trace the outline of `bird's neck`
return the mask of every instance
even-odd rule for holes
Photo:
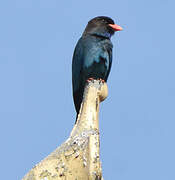
[[[95,32],[91,33],[91,35],[104,38],[107,39],[105,38],[110,39],[112,35],[108,32]]]
[[[85,30],[83,34],[83,36],[89,35],[102,38],[106,39],[110,39],[112,35],[112,34],[104,29],[93,29],[91,30]]]

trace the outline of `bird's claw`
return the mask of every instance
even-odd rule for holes
[[[89,78],[86,80],[88,83],[93,82],[96,80],[100,81],[99,82],[99,85],[101,83],[105,83],[105,80],[104,80],[100,78],[96,79],[92,78]]]
[[[102,81],[102,83],[106,83],[104,82],[106,81],[100,78],[97,80],[99,80],[101,84]]]
[[[88,78],[86,81],[89,83],[94,81],[94,78]]]

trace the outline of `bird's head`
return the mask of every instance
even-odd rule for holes
[[[86,34],[93,34],[99,36],[103,36],[109,38],[116,32],[114,31],[121,31],[122,29],[123,28],[116,24],[115,24],[113,20],[111,18],[104,16],[100,16],[96,17],[90,20],[87,25],[83,34],[83,35]]]

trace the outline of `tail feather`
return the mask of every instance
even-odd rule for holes
[[[83,90],[82,89],[84,88],[81,88],[77,91],[73,92],[73,96],[75,108],[77,113],[76,118],[76,122],[78,117],[78,116],[82,101],[83,97]]]

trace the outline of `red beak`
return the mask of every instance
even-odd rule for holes
[[[114,31],[120,31],[124,29],[120,26],[116,24],[109,24],[110,28],[111,26]]]

